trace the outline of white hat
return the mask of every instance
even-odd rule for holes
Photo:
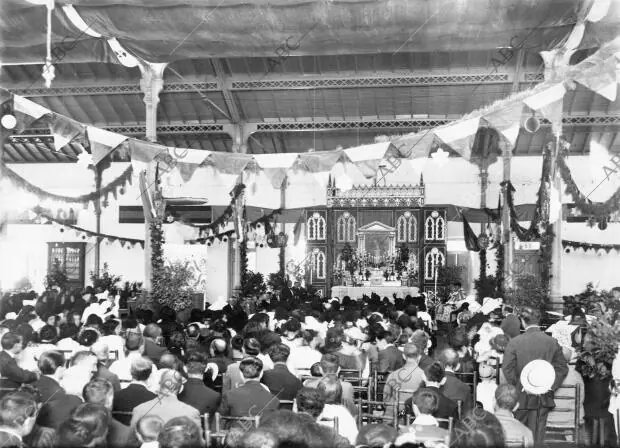
[[[215,311],[219,311],[223,309],[228,303],[224,298],[223,296],[218,296],[217,300],[209,307],[210,310]]]
[[[535,395],[541,395],[549,392],[555,380],[556,374],[554,368],[548,361],[538,359],[532,361],[525,366],[521,372],[520,379],[523,388],[527,393]]]

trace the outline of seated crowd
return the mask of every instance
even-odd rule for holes
[[[499,447],[515,441],[524,447],[534,446],[533,430],[514,417],[520,405],[521,390],[502,376],[501,362],[510,339],[519,336],[520,319],[496,309],[474,324],[474,319],[461,319],[449,330],[448,343],[439,349],[436,324],[428,314],[424,297],[389,300],[375,296],[358,301],[317,299],[305,302],[264,297],[254,314],[247,314],[239,302],[232,300],[220,310],[192,310],[190,324],[179,324],[174,311],[164,306],[155,317],[151,310],[137,310],[135,315],[121,317],[113,295],[102,297],[88,288],[57,303],[44,294],[32,307],[12,298],[13,308],[0,312],[0,446],[5,447],[163,447],[226,446],[231,448],[278,447],[400,447],[426,446]],[[517,318],[517,334],[507,334],[503,329]],[[538,324],[529,313],[525,326]]]

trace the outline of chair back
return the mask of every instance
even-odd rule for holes
[[[466,372],[455,372],[455,376],[464,383],[468,385],[472,391],[473,397],[473,403],[476,403],[477,399],[476,392],[476,387],[478,383],[478,373],[475,369],[472,373]]]
[[[398,407],[395,402],[387,402],[370,400],[358,399],[356,402],[358,409],[358,428],[366,424],[379,423],[383,423],[392,426],[397,427],[397,411]]]
[[[554,399],[556,406],[548,414],[546,429],[546,433],[551,435],[560,433],[564,434],[568,431],[572,432],[574,443],[578,443],[579,439],[579,428],[581,417],[580,415],[581,387],[578,383],[574,385],[562,385],[554,392]]]
[[[295,404],[295,400],[279,400],[280,406],[279,404],[279,409],[281,409],[293,411]]]
[[[322,422],[331,422],[334,432],[337,434],[339,431],[338,417],[337,416],[331,417],[333,418],[323,417],[319,418],[319,423]]]
[[[115,361],[119,359],[119,351],[117,350],[110,350],[109,353],[109,358],[111,361]]]
[[[460,422],[462,418],[463,402],[462,400],[456,400],[457,406],[457,411],[458,419]]]
[[[378,372],[374,371],[372,379],[372,395],[371,399],[377,401],[383,401],[383,392],[386,382],[389,373],[382,372]]]
[[[451,417],[447,419],[443,418],[435,418],[440,426],[448,430],[448,437],[447,446],[451,446],[452,439],[453,423],[453,418]],[[414,417],[408,414],[406,417],[406,426],[408,427],[414,424]]]
[[[211,432],[210,427],[210,415],[208,412],[202,416],[205,444],[207,448],[214,446],[220,446],[224,441],[229,431],[232,424],[237,423],[239,427],[246,431],[258,427],[260,419],[259,415],[254,416],[242,417],[222,416],[219,412],[215,412],[215,417],[214,432]]]
[[[339,377],[341,381],[345,381],[350,383],[354,386],[362,386],[362,373],[360,370],[352,369],[341,369],[339,373]]]

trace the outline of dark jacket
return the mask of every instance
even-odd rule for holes
[[[415,395],[405,401],[405,411],[413,416],[413,408],[412,406],[413,400],[417,393],[421,392],[422,390],[431,391],[438,397],[438,410],[432,415],[437,418],[446,419],[452,417],[456,422],[458,419],[458,407],[456,402],[443,395],[439,389],[432,387],[419,388]]]
[[[510,314],[504,318],[502,322],[500,327],[505,334],[510,338],[514,338],[520,335],[520,330],[521,324],[519,319],[515,314]]]
[[[383,350],[378,351],[378,372],[392,372],[401,368],[404,366],[405,362],[403,353],[399,349],[392,345]]]
[[[440,390],[443,395],[455,402],[462,401],[462,414],[464,415],[467,411],[472,409],[472,390],[469,386],[457,378],[453,372],[445,371],[446,381]]]
[[[3,350],[0,353],[0,376],[2,376],[2,380],[0,380],[0,387],[5,388],[17,388],[24,383],[31,383],[36,381],[37,377],[36,373],[26,370],[20,368],[14,358],[7,352]]]
[[[108,448],[123,448],[127,447],[130,440],[131,432],[129,427],[125,425],[110,417],[108,424],[107,444]]]
[[[302,386],[301,381],[296,376],[291,373],[286,365],[280,364],[279,363],[274,365],[273,369],[263,373],[262,383],[268,387],[271,393],[279,399],[286,400],[292,400],[296,397],[297,393]]]
[[[70,415],[74,409],[84,402],[78,397],[74,395],[70,395],[63,391],[62,393],[59,393],[49,401],[42,406],[37,417],[37,424],[58,430],[62,423],[69,419]]]
[[[205,386],[201,379],[189,378],[182,391],[178,396],[179,400],[197,409],[202,416],[206,413],[213,414],[217,411],[221,401],[221,397],[220,394]]]
[[[148,338],[145,338],[144,352],[143,355],[147,357],[157,365],[159,364],[160,359],[162,355],[168,352],[167,348],[158,345],[152,340]]]
[[[99,363],[97,373],[94,377],[104,379],[111,383],[114,389],[114,392],[117,392],[121,390],[120,380],[117,375],[111,372],[106,365]]]
[[[37,381],[33,383],[33,386],[37,388],[41,394],[41,402],[44,403],[48,401],[54,397],[58,394],[64,394],[65,392],[58,382],[52,378],[42,375]]]
[[[113,407],[113,411],[128,412],[132,412],[135,407],[143,403],[157,398],[157,395],[148,390],[144,385],[132,383],[114,394]],[[131,421],[131,415],[123,415],[113,414],[114,418],[125,425],[129,425]]]
[[[523,390],[520,380],[522,369],[530,362],[537,359],[545,360],[553,366],[556,375],[551,391],[540,397],[540,407],[547,408],[555,408],[555,403],[553,398],[554,392],[561,385],[568,373],[568,366],[557,340],[543,332],[537,327],[531,327],[524,333],[510,340],[505,350],[502,370],[508,383],[515,385],[519,391]],[[538,397],[521,392],[519,402],[519,409],[537,409]]]
[[[222,398],[219,410],[220,414],[233,417],[262,415],[268,411],[277,410],[280,404],[279,400],[270,393],[266,386],[254,380],[250,380],[236,388],[229,391]]]

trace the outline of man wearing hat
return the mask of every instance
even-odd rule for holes
[[[560,346],[556,340],[542,331],[539,326],[540,318],[540,311],[524,306],[520,315],[525,329],[524,333],[510,340],[505,351],[502,370],[508,383],[515,385],[520,392],[519,401],[519,407],[514,416],[528,426],[534,434],[536,446],[543,444],[549,411],[555,407],[554,396],[554,391],[558,389],[568,374],[568,367]]]

